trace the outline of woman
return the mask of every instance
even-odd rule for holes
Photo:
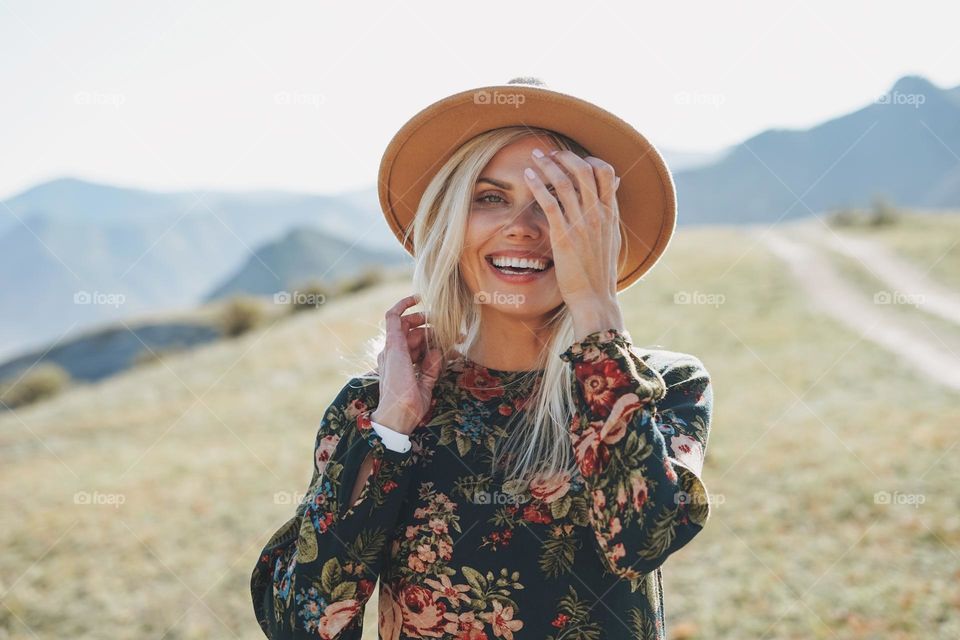
[[[665,638],[661,564],[702,530],[710,509],[701,475],[712,410],[710,378],[699,358],[679,352],[633,346],[616,295],[651,267],[666,246],[676,216],[672,181],[655,149],[630,126],[588,102],[546,89],[541,82],[519,79],[492,89],[515,91],[514,100],[532,108],[506,116],[463,101],[463,93],[438,102],[414,117],[393,139],[381,167],[381,199],[388,222],[416,259],[413,294],[387,310],[385,343],[373,372],[351,378],[327,409],[316,437],[313,478],[295,514],[265,545],[250,580],[255,614],[270,638],[360,638],[364,608],[379,577],[379,633],[382,638],[544,639]],[[620,156],[615,164],[589,153],[563,129],[579,131],[584,144]],[[630,214],[621,205],[621,179],[632,195]],[[552,127],[530,126],[533,116],[544,116]],[[442,120],[458,108],[461,127]],[[403,314],[419,302],[426,311]],[[404,213],[403,197],[417,204]]]

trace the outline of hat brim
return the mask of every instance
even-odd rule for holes
[[[414,237],[404,242],[405,232],[413,219],[426,187],[437,171],[463,142],[485,131],[508,126],[540,127],[561,133],[577,141],[593,155],[611,164],[621,180],[617,193],[621,223],[621,258],[626,258],[618,276],[617,291],[626,289],[652,268],[668,246],[676,224],[677,209],[675,188],[671,174],[661,154],[644,136],[624,120],[588,101],[557,91],[536,86],[509,84],[476,88],[446,97],[426,107],[404,124],[387,145],[379,167],[378,193],[383,212],[390,227],[409,253],[414,256]]]

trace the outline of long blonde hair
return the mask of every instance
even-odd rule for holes
[[[534,134],[549,138],[560,148],[570,150],[582,157],[590,154],[575,141],[554,131],[532,127],[510,126],[484,132],[465,142],[437,172],[427,186],[407,235],[413,234],[415,260],[413,283],[428,323],[432,326],[434,339],[427,347],[440,349],[445,372],[461,333],[466,335],[461,352],[467,354],[481,331],[479,307],[461,275],[460,262],[475,184],[482,170],[499,150],[518,139]],[[546,340],[535,368],[543,371],[540,383],[534,387],[524,411],[515,412],[510,421],[523,415],[523,424],[511,429],[502,447],[498,441],[494,451],[491,475],[504,468],[504,481],[529,481],[533,474],[552,474],[573,471],[574,460],[569,432],[574,382],[569,365],[558,356],[574,341],[574,326],[566,304],[562,303],[549,316],[542,330]],[[368,343],[365,373],[355,377],[378,379],[376,357],[385,342],[385,332]],[[628,234],[622,234],[624,243]]]

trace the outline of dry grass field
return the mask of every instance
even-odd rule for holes
[[[853,323],[842,323],[811,307],[795,276],[747,230],[731,228],[681,228],[660,265],[620,298],[634,341],[696,354],[712,373],[716,406],[703,477],[716,503],[706,530],[664,565],[668,630],[671,638],[885,638],[960,638],[960,394],[915,373],[895,354],[860,336]],[[324,409],[356,367],[353,359],[374,333],[386,308],[411,291],[403,281],[385,284],[314,312],[296,314],[256,332],[169,358],[0,416],[0,518],[0,638],[218,639],[263,637],[252,615],[247,583],[261,545],[288,518],[311,476],[313,437]],[[882,230],[872,235],[949,287],[960,285],[960,217],[924,217],[921,224]],[[868,299],[874,284],[858,278],[856,262],[836,266]],[[947,345],[960,344],[960,326],[930,321]],[[365,637],[376,638],[376,595],[367,607]],[[901,321],[922,309],[889,309]]]

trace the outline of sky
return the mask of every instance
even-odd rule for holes
[[[450,2],[251,2],[229,1],[97,2],[0,0],[0,147],[0,199],[47,180],[68,177],[156,190],[215,189],[238,191],[277,189],[326,194],[373,186],[383,149],[400,126],[428,104],[449,94],[529,75],[540,77],[551,87],[593,101],[630,122],[660,149],[712,153],[769,128],[804,128],[870,103],[906,74],[917,74],[944,88],[960,85],[960,41],[954,32],[960,13],[954,2],[667,2]]]

